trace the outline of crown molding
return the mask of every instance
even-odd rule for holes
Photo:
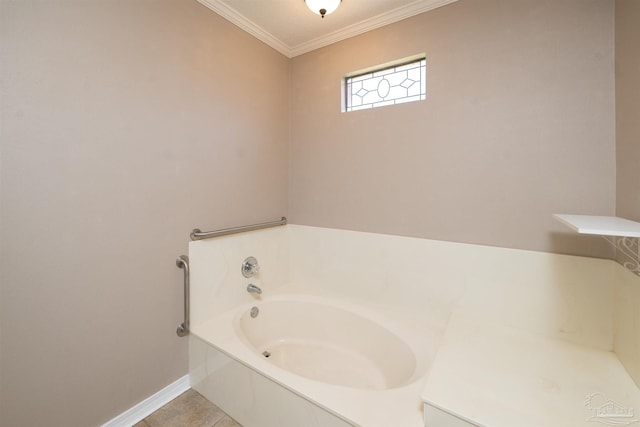
[[[226,4],[221,0],[197,0],[201,3],[221,16],[289,58],[295,57],[346,39],[437,8],[459,0],[417,0],[408,4],[330,33],[326,35],[295,46],[289,46],[273,35]]]
[[[274,36],[252,21],[248,19],[232,8],[220,0],[196,0],[224,18],[268,45],[284,55],[291,58],[291,48],[279,39]]]
[[[408,18],[437,8],[459,0],[418,0],[411,3],[367,19],[320,37],[290,48],[292,57],[298,56],[303,54],[329,45],[364,33]]]

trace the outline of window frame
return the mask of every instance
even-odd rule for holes
[[[426,54],[422,53],[383,64],[345,74],[342,79],[341,112],[352,112],[417,101],[426,100]],[[407,73],[405,79],[400,83],[391,85],[386,76],[397,75],[403,72]],[[404,96],[389,97],[393,88],[397,94],[401,90],[400,86],[408,93]],[[417,68],[419,73],[419,81],[409,77],[409,71]],[[419,93],[410,95],[408,89],[419,83]],[[383,80],[387,80],[381,92],[386,92],[386,96],[381,96],[380,87]],[[357,106],[353,104],[354,97],[359,97],[361,102]],[[363,93],[361,96],[351,92],[356,85],[357,91]],[[381,76],[376,88],[370,88]],[[371,82],[368,89],[363,87],[367,81]],[[405,86],[406,81],[414,81],[409,86]],[[363,102],[368,96],[369,102]],[[363,80],[364,75],[369,77]]]

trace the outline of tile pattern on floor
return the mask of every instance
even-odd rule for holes
[[[188,390],[132,427],[242,427],[215,405],[210,402],[192,388]]]

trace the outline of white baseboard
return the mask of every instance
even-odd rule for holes
[[[101,426],[103,427],[131,427],[186,391],[190,388],[190,384],[189,375],[185,375],[171,384],[156,393],[148,398],[140,402],[131,408]]]

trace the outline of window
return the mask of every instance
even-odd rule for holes
[[[387,64],[370,69],[348,74],[344,79],[344,107],[343,111],[347,112],[384,106],[426,99],[426,62],[424,54],[416,57],[408,58],[391,64]]]

